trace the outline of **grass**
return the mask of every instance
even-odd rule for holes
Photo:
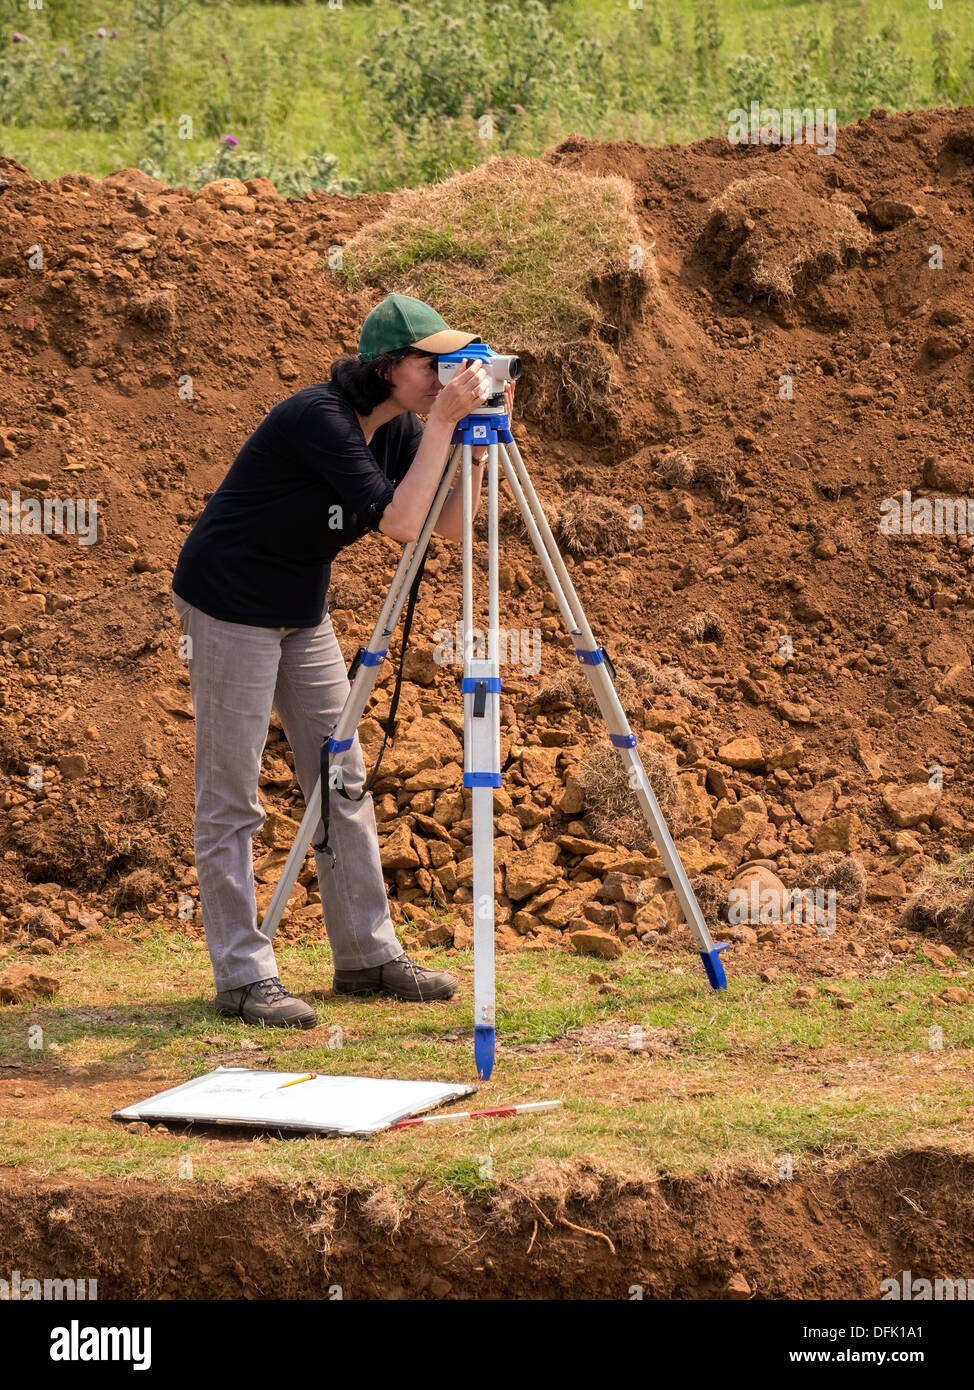
[[[557,343],[591,330],[592,307],[582,292],[590,281],[627,263],[629,246],[639,237],[631,190],[621,178],[596,178],[554,168],[540,168],[530,160],[512,157],[460,175],[435,186],[396,194],[385,214],[344,245],[341,276],[346,288],[394,279],[410,281],[422,295],[433,291],[432,277],[437,277],[438,298],[453,319],[476,312],[484,338],[515,339],[542,356]]]
[[[958,970],[938,972],[920,955],[869,977],[821,980],[806,1007],[793,1004],[798,975],[762,982],[739,955],[726,996],[708,991],[694,957],[634,950],[614,964],[547,950],[500,957],[498,976],[499,1055],[493,1079],[479,1086],[475,1107],[561,1097],[565,1108],[539,1116],[381,1134],[370,1141],[132,1134],[109,1119],[112,1110],[220,1065],[474,1082],[470,1012],[473,955],[468,951],[426,951],[425,960],[453,969],[462,982],[457,1000],[423,1008],[380,998],[320,1001],[321,1027],[309,1033],[253,1029],[211,1013],[209,962],[202,942],[159,924],[140,943],[109,931],[102,942],[66,948],[51,962],[63,989],[49,1004],[5,1007],[0,1015],[0,1166],[39,1176],[184,1181],[188,1155],[194,1182],[233,1182],[257,1175],[292,1183],[315,1177],[339,1183],[402,1186],[421,1179],[475,1196],[554,1160],[592,1165],[601,1172],[634,1178],[744,1166],[772,1173],[785,1153],[794,1165],[918,1144],[971,1149],[973,1008],[934,1009],[928,1002]],[[296,992],[329,988],[328,946],[310,941],[280,944],[280,974]],[[855,1008],[839,1010],[821,985],[839,983]],[[611,975],[617,993],[603,994],[588,980],[593,971]],[[655,1052],[635,1053],[628,1044],[635,1026]],[[343,1029],[343,1047],[328,1047],[330,1027]],[[43,1029],[43,1049],[31,1048],[31,1030]],[[942,1047],[930,1047],[933,1025],[942,1029]]]
[[[934,924],[942,930],[946,930],[958,940],[965,941],[974,919],[974,850],[955,855],[946,864],[933,864],[925,870],[908,901],[905,914],[913,929],[923,930],[928,924]]]
[[[449,322],[468,327],[491,345],[514,342],[537,362],[553,364],[552,399],[567,391],[577,406],[598,413],[606,375],[598,315],[589,292],[592,284],[609,275],[618,283],[621,303],[632,307],[650,284],[651,271],[626,270],[630,247],[640,239],[630,185],[619,177],[597,178],[515,157],[498,159],[436,185],[397,193],[383,216],[366,226],[343,247],[342,279],[348,290],[364,283],[412,295],[432,303]]]
[[[630,139],[650,144],[693,141],[719,132],[730,108],[757,99],[779,108],[793,104],[834,107],[843,125],[881,105],[893,111],[973,101],[974,9],[948,3],[941,12],[909,0],[644,0],[640,10],[616,0],[576,0],[545,4],[545,22],[565,44],[569,63],[586,40],[595,40],[603,53],[597,86],[569,70],[540,87],[526,111],[502,109],[494,141],[471,138],[465,122],[432,114],[430,127],[383,121],[395,85],[417,62],[408,45],[381,50],[390,67],[386,88],[375,70],[381,36],[404,18],[401,3],[345,1],[340,9],[323,4],[221,3],[190,5],[160,37],[137,19],[129,0],[82,0],[32,11],[18,0],[0,0],[0,109],[22,113],[0,125],[0,150],[45,179],[76,168],[98,175],[136,163],[152,148],[154,120],[168,133],[168,160],[202,163],[211,157],[223,132],[234,133],[245,151],[285,169],[324,147],[337,158],[341,175],[367,192],[440,177],[444,157],[466,168],[492,153],[536,153],[571,131],[595,139]],[[460,16],[481,25],[481,62],[468,64],[477,117],[490,90],[501,89],[520,55],[501,52],[512,20],[490,6],[478,17]],[[16,67],[27,49],[8,40],[15,28],[41,48],[45,62],[58,61],[73,72],[67,94],[42,71],[29,92],[17,90]],[[425,87],[434,95],[464,58],[446,39],[432,52],[420,50]],[[120,30],[119,40],[82,42],[98,25]],[[194,118],[195,136],[177,140],[177,121],[187,114]],[[4,87],[3,66],[9,58],[14,88]],[[363,57],[374,70],[364,75],[355,65]],[[117,123],[105,129],[106,110]]]

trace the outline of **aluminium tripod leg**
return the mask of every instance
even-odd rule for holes
[[[463,443],[462,499],[463,503],[463,610],[464,662],[462,686],[464,706],[464,786],[471,788],[473,865],[474,1026],[475,1063],[480,1079],[491,1077],[495,1055],[495,976],[494,789],[501,786],[499,709],[498,628],[497,443],[488,445],[488,638],[486,658],[476,658],[471,654],[473,595],[471,444]]]
[[[334,755],[332,766],[338,776],[344,755],[351,747],[363,712],[377,677],[378,668],[387,654],[390,642],[448,492],[460,458],[461,449],[457,444],[444,472],[419,538],[405,547],[393,580],[337,724],[329,741],[329,752]],[[321,781],[320,777],[308,802],[306,810],[261,925],[262,933],[272,940],[303,863],[321,814]]]
[[[714,944],[680,857],[638,753],[636,742],[613,684],[615,673],[602,647],[597,645],[515,442],[507,430],[508,440],[499,445],[506,475],[580,661],[584,664],[597,703],[608,729],[611,742],[628,768],[628,775],[704,965],[709,982],[714,989],[726,989],[726,978],[719,954],[729,943]]]

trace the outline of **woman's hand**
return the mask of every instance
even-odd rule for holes
[[[468,359],[464,359],[464,365],[438,394],[429,412],[428,420],[446,423],[452,428],[464,417],[483,405],[489,393],[489,386],[487,373],[481,364],[475,360],[470,366],[465,365]]]

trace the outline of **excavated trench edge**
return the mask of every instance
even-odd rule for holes
[[[534,1175],[478,1198],[420,1185],[412,1193],[278,1183],[262,1179],[236,1185],[35,1179],[8,1170],[0,1179],[0,1277],[97,1279],[97,1298],[177,1299],[484,1298],[717,1299],[733,1296],[763,1299],[880,1299],[882,1280],[910,1271],[913,1278],[974,1279],[974,1155],[916,1148],[826,1168],[802,1159],[789,1180],[742,1173],[645,1181],[609,1179],[583,1169],[556,1173],[547,1190]]]

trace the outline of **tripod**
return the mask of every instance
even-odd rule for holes
[[[502,465],[579,660],[584,665],[613,747],[618,750],[700,955],[709,983],[715,989],[727,988],[720,953],[730,943],[714,943],[636,748],[636,742],[614,687],[615,669],[605,649],[597,645],[511,433],[501,394],[458,422],[452,440],[452,452],[420,535],[405,548],[368,645],[352,662],[353,684],[333,734],[322,750],[322,771],[264,917],[261,930],[272,939],[301,867],[315,826],[322,813],[322,784],[333,786],[328,758],[348,751],[408,593],[412,592],[410,612],[432,532],[462,458],[463,566],[463,620],[464,786],[471,788],[473,864],[474,1046],[477,1075],[486,1080],[493,1071],[495,1048],[494,867],[493,789],[500,787],[500,681],[498,651],[498,463]],[[488,445],[488,625],[486,657],[472,657],[473,567],[472,448]],[[322,815],[327,846],[327,804]]]

